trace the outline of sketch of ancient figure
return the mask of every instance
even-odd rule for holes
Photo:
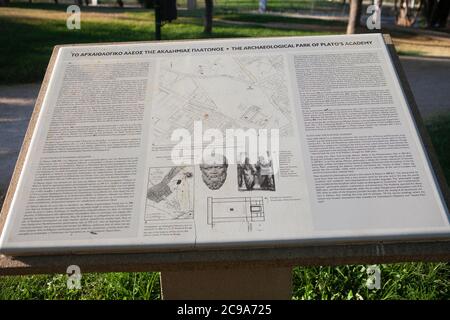
[[[256,169],[254,165],[250,164],[249,158],[247,156],[244,163],[242,166],[242,173],[245,186],[247,190],[252,190],[255,184],[255,179]]]
[[[273,166],[272,160],[268,152],[266,157],[262,156],[260,156],[256,166],[258,170],[258,175],[260,188],[263,190],[269,190],[273,191],[275,190],[275,186]]]
[[[243,178],[244,171],[243,170],[243,165],[239,163],[237,165],[238,181],[238,188],[242,188],[243,186],[244,179]]]
[[[227,172],[228,164],[225,156],[219,156],[209,161],[206,161],[200,165],[200,169],[202,173],[202,179],[205,184],[209,189],[214,190],[220,189],[225,182],[227,177]]]
[[[245,160],[239,162],[237,166],[238,182],[238,190],[243,191],[263,190],[266,191],[275,191],[275,177],[273,167],[273,162],[269,152],[266,154],[268,155],[260,156],[255,164],[251,162],[248,156],[245,156]]]

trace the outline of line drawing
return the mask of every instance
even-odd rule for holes
[[[251,231],[250,226],[252,222],[261,222],[265,221],[264,202],[262,197],[229,197],[225,198],[207,197],[207,224],[213,226],[219,223],[231,223],[236,222],[249,224],[249,231]]]
[[[213,128],[224,131],[230,128],[253,129],[279,129],[281,137],[293,136],[294,113],[289,100],[288,89],[286,85],[286,63],[282,55],[270,55],[268,56],[193,56],[188,59],[163,58],[161,62],[158,91],[154,103],[159,107],[154,109],[152,116],[154,141],[159,145],[171,143],[170,137],[174,129],[185,128],[192,133],[194,121],[202,121],[204,129]]]
[[[193,210],[194,200],[194,168],[190,166],[180,166],[178,167],[153,167],[149,168],[148,184],[147,189],[147,196],[145,217],[145,221],[166,220],[193,219],[194,209]]]

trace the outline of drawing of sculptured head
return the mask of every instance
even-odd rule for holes
[[[225,156],[218,156],[213,159],[209,161],[205,162],[200,165],[200,169],[202,173],[202,177],[203,181],[209,189],[214,190],[220,189],[225,182],[227,176],[227,172],[228,164]]]

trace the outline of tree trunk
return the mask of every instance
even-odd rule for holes
[[[438,21],[440,29],[441,28],[446,28],[449,14],[450,14],[450,1],[447,1],[441,0],[440,3],[441,4],[440,9],[440,13]]]
[[[360,24],[360,20],[362,7],[362,0],[351,0],[350,3],[350,10],[348,23],[347,28],[347,34],[354,34],[356,29]]]
[[[362,8],[363,8],[362,4],[363,0],[359,0],[359,2],[356,18],[356,23],[355,28],[357,28],[361,26],[361,20]]]
[[[120,8],[123,8],[124,4],[122,0],[117,0],[117,3]]]
[[[212,27],[213,7],[213,0],[205,0],[205,12],[204,29],[204,33],[209,34],[213,33],[212,32]]]
[[[436,1],[434,0],[429,0],[424,2],[424,9],[423,11],[426,19],[427,25],[427,27],[431,27],[432,23],[431,24],[432,18],[432,14],[435,4]]]
[[[435,2],[431,12],[430,15],[430,21],[429,26],[433,28],[445,28],[449,13],[450,9],[450,1],[446,0],[441,0]]]

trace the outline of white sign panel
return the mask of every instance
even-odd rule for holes
[[[437,238],[450,236],[449,216],[382,36],[369,35],[245,39],[69,46],[60,48],[1,238],[0,251],[7,254],[56,253],[254,246],[295,245],[329,242]]]

